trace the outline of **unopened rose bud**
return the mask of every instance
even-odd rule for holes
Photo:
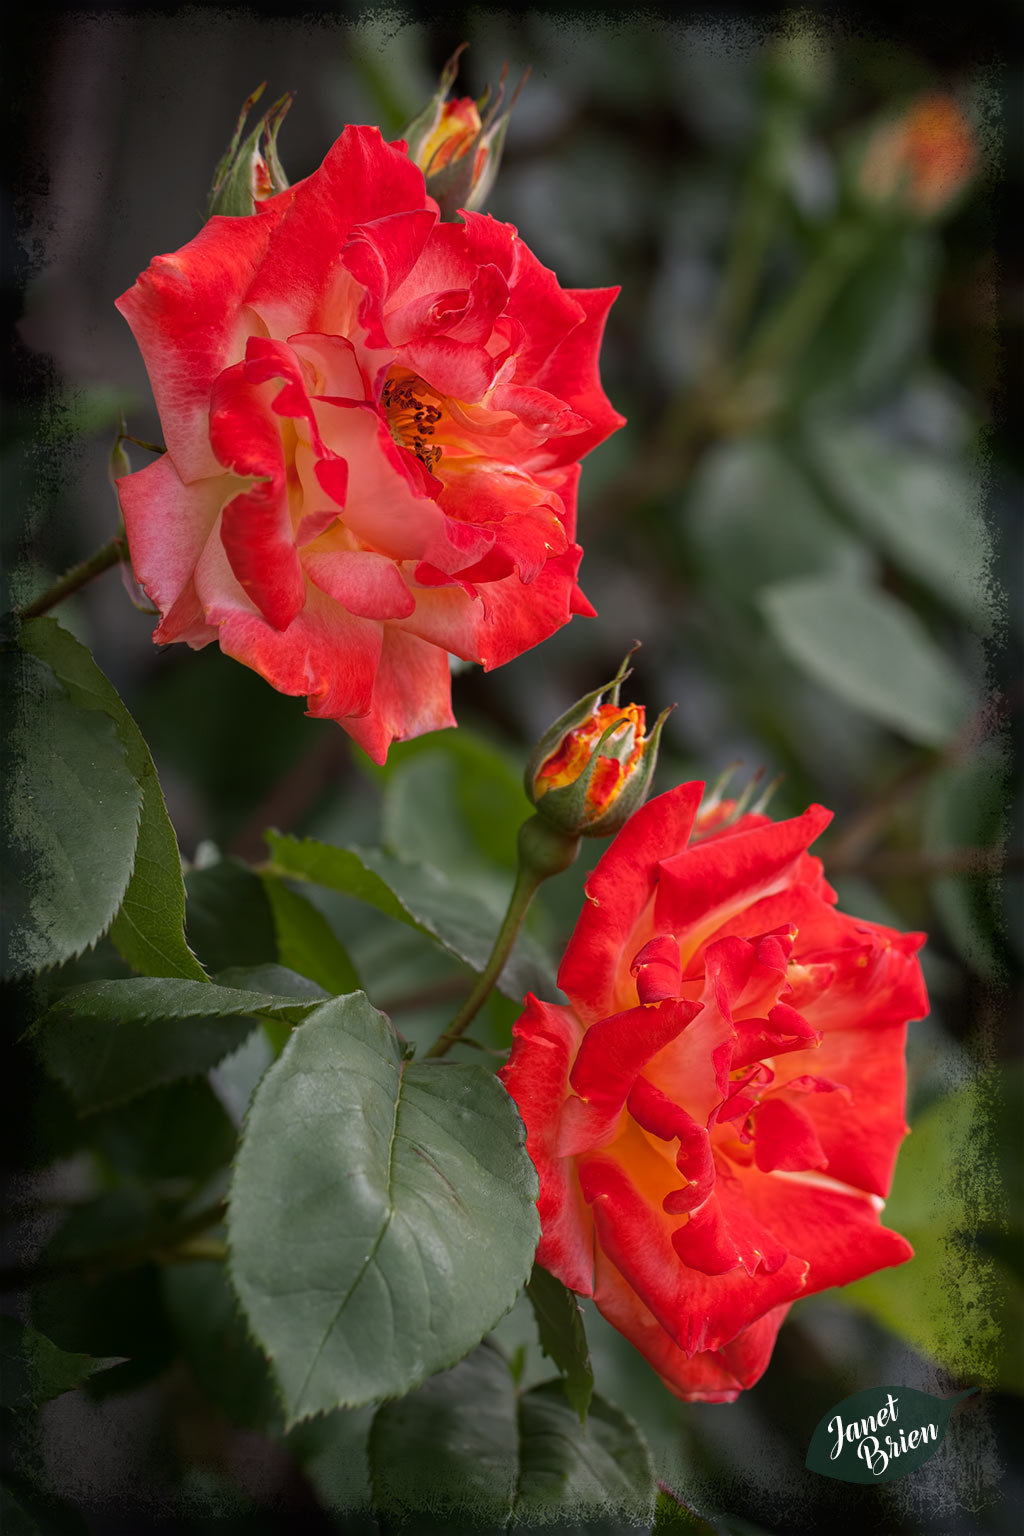
[[[919,98],[901,117],[878,128],[868,142],[857,178],[859,192],[869,203],[926,219],[940,213],[970,179],[978,157],[971,126],[952,96],[936,92]]]
[[[288,93],[271,106],[243,142],[242,134],[250,111],[265,90],[265,81],[248,98],[241,109],[231,141],[215,172],[207,204],[207,219],[215,215],[250,216],[258,204],[290,186],[277,153],[277,136],[282,122],[292,102],[292,94]]]
[[[488,107],[489,91],[477,100],[467,97],[446,99],[458,72],[458,60],[466,45],[460,45],[443,69],[438,88],[423,112],[404,129],[409,156],[423,170],[427,191],[438,202],[443,220],[453,220],[458,209],[477,210],[485,203],[497,173],[511,112],[526,76],[501,112],[505,77],[504,69],[494,101]]]
[[[526,790],[540,817],[564,832],[600,837],[616,832],[644,800],[654,771],[662,727],[670,710],[663,711],[650,734],[645,736],[644,706],[619,703],[619,688],[629,673],[626,668],[627,657],[614,680],[578,701],[544,734],[531,756],[525,775]],[[610,701],[602,702],[603,696],[610,692]]]

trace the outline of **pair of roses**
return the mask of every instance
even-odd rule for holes
[[[446,224],[402,144],[386,144],[375,129],[348,127],[313,176],[262,201],[248,217],[214,217],[182,251],[158,258],[119,302],[145,357],[166,437],[167,454],[118,485],[135,573],[163,615],[154,638],[199,647],[213,641],[287,693],[308,695],[310,714],[335,718],[376,761],[393,741],[451,724],[449,654],[497,667],[591,609],[576,583],[575,503],[580,458],[622,423],[599,385],[597,353],[613,290],[563,290],[509,226],[474,213]],[[700,786],[684,785],[635,812],[597,867],[559,976],[568,1007],[528,999],[502,1079],[521,1110],[541,1184],[539,1262],[598,1305],[681,1397],[728,1401],[760,1376],[791,1300],[907,1258],[910,1247],[878,1221],[904,1127],[903,1027],[927,1010],[914,937],[842,916],[808,846],[829,818],[819,807],[780,825],[750,814],[731,824],[699,816]]]

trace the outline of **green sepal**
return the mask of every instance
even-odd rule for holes
[[[262,95],[266,85],[264,81],[245,101],[239,114],[230,143],[215,171],[208,198],[206,213],[207,220],[215,215],[247,216],[252,214],[259,202],[254,185],[255,160],[261,156],[266,166],[271,196],[290,185],[277,152],[277,138],[281,124],[294,99],[291,93],[286,93],[265,112],[255,127],[243,141],[242,134],[250,111]]]

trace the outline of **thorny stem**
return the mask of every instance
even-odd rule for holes
[[[118,534],[91,556],[75,565],[61,578],[20,612],[20,619],[27,620],[41,616],[57,604],[72,595],[94,578],[127,558],[127,549],[123,534]]]

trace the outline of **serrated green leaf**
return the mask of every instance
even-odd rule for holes
[[[963,679],[908,607],[882,590],[839,580],[813,577],[775,584],[763,590],[760,600],[768,622],[783,650],[802,670],[859,710],[915,742],[938,747],[948,741],[963,722],[969,706],[969,692]]]
[[[348,953],[325,918],[311,903],[281,880],[266,874],[263,878],[263,887],[272,917],[279,957],[282,964],[318,983],[331,995],[340,995],[360,990],[361,984]]]
[[[318,1412],[401,1394],[460,1357],[511,1307],[529,1272],[537,1239],[536,1178],[514,1105],[496,1079],[480,1066],[403,1062],[401,1045],[388,1020],[358,994],[324,1003],[298,1028],[254,1095],[235,1167],[229,1210],[230,1273],[253,1332],[271,1359],[291,1423]]]
[[[160,978],[136,978],[87,984],[67,991],[33,1027],[32,1037],[39,1058],[49,1072],[64,1084],[84,1113],[130,1098],[168,1081],[202,1074],[241,1044],[259,1018],[281,1018],[293,1023],[317,1005],[315,1001],[192,981]]]
[[[431,937],[478,972],[484,968],[500,923],[500,914],[488,911],[477,897],[460,890],[432,867],[404,862],[377,849],[338,849],[311,839],[300,840],[271,832],[266,836],[271,852],[271,873],[309,879],[361,901]],[[521,935],[497,983],[501,991],[519,1002],[528,990],[547,997],[558,997],[554,975],[537,947]]]
[[[650,1454],[634,1424],[616,1408],[595,1395],[586,1428],[581,1425],[559,1381],[548,1382],[519,1395],[501,1352],[485,1344],[452,1369],[434,1377],[415,1393],[378,1409],[370,1436],[370,1462],[375,1506],[391,1525],[413,1520],[418,1530],[439,1528],[489,1533],[543,1524],[561,1532],[608,1529],[606,1521],[649,1522],[653,1515],[655,1490]]]
[[[8,975],[47,968],[71,958],[104,935],[120,907],[131,878],[143,796],[111,720],[78,705],[43,659],[6,648],[3,653],[3,713],[8,725],[5,747],[3,838],[5,847],[3,899],[3,971]]]
[[[89,1355],[65,1352],[44,1335],[8,1315],[0,1315],[0,1355],[3,1361],[0,1376],[0,1407],[16,1410],[34,1408],[75,1388],[92,1375],[123,1363],[124,1357],[95,1358]]]
[[[134,870],[125,897],[109,935],[122,958],[142,975],[204,979],[205,972],[188,945],[184,935],[184,896],[180,858],[175,834],[168,816],[156,772],[150,760],[141,771],[143,802]]]
[[[963,463],[891,442],[867,425],[845,423],[816,425],[805,449],[837,501],[893,559],[986,633],[990,630],[994,602],[990,584],[991,542],[981,508],[981,487]]]
[[[260,877],[243,860],[225,858],[207,867],[190,869],[185,876],[186,902],[186,929],[189,940],[199,958],[212,974],[233,966],[249,966],[275,962],[279,957],[273,918]]]
[[[265,963],[260,965],[230,967],[218,973],[215,979],[218,985],[239,990],[264,993],[285,1001],[289,1010],[295,1005],[314,1005],[331,995],[315,981],[294,970],[277,963]],[[285,1011],[284,1016],[288,1022],[297,1022],[306,1015],[300,1012]]]
[[[133,869],[121,905],[110,931],[112,940],[127,963],[144,974],[205,980],[205,973],[190,950],[184,936],[184,890],[177,841],[167,813],[152,757],[138,728],[116,692],[94,662],[88,650],[51,619],[41,617],[23,625],[18,639],[21,649],[47,662],[66,689],[73,703],[83,710],[100,711],[112,719],[128,765],[141,791],[142,803]]]
[[[574,1295],[562,1283],[542,1267],[535,1265],[527,1289],[527,1295],[534,1310],[542,1349],[563,1375],[567,1397],[584,1424],[594,1387],[594,1379],[582,1312]]]

